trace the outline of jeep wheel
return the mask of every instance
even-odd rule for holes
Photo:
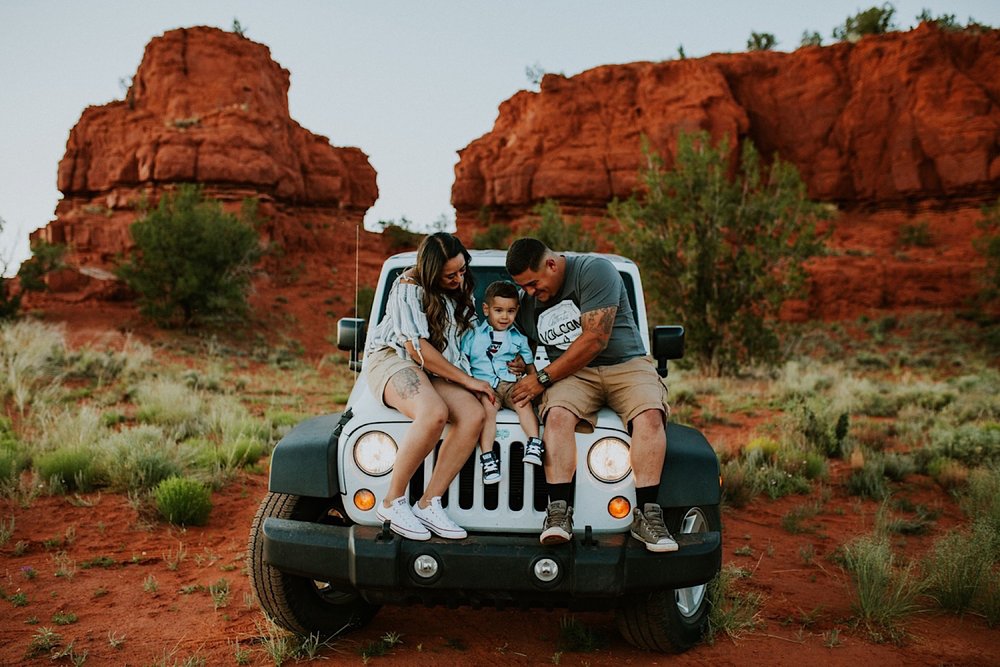
[[[700,640],[706,631],[711,603],[708,594],[708,583],[681,589],[671,589],[644,594],[634,597],[617,611],[616,620],[619,631],[628,642],[641,649],[665,652],[681,652],[691,647]],[[675,535],[719,530],[718,507],[682,509],[667,509],[665,519],[668,526]]]
[[[366,602],[354,590],[334,587],[326,583],[284,573],[266,564],[263,558],[263,539],[262,524],[270,517],[349,526],[351,521],[339,510],[333,500],[274,493],[268,493],[262,502],[253,520],[248,543],[248,568],[252,588],[263,610],[280,626],[303,635],[318,633],[324,637],[333,636],[345,630],[363,626],[369,622],[378,610],[378,606]]]

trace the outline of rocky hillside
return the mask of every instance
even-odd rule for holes
[[[116,256],[130,248],[129,225],[137,219],[136,203],[142,200],[155,204],[162,193],[179,182],[201,182],[207,193],[235,211],[245,197],[259,198],[263,241],[277,251],[265,263],[265,272],[258,282],[258,293],[280,301],[283,288],[293,289],[294,298],[315,300],[308,311],[321,313],[332,308],[345,315],[346,304],[327,304],[340,271],[353,287],[356,231],[377,196],[376,173],[361,149],[333,147],[327,138],[308,131],[288,116],[289,72],[273,61],[268,48],[234,33],[203,27],[173,30],[149,42],[125,100],[86,109],[70,133],[65,154],[58,167],[58,186],[63,195],[53,221],[34,236],[70,246],[69,269],[52,278],[52,287],[68,301],[112,295],[116,290],[108,274]],[[371,285],[383,257],[381,237],[362,231],[360,269]]]
[[[836,254],[814,263],[811,299],[788,312],[791,317],[847,317],[875,309],[953,307],[977,289],[974,279],[978,260],[969,243],[981,206],[1000,192],[1000,31],[942,31],[926,23],[915,30],[822,47],[804,47],[792,53],[752,52],[655,63],[645,62],[599,67],[570,78],[546,74],[539,92],[520,92],[502,104],[493,130],[461,150],[452,197],[461,230],[470,231],[496,221],[524,227],[534,205],[550,197],[559,201],[569,213],[590,220],[601,218],[610,199],[630,196],[637,185],[643,135],[669,165],[679,133],[704,130],[733,147],[748,138],[767,156],[774,153],[797,166],[813,198],[835,204],[841,212],[833,239]],[[908,230],[926,230],[928,238],[919,244],[908,243]]]

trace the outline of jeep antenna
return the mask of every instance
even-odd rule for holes
[[[354,317],[358,317],[359,309],[359,263],[360,241],[360,221],[356,225],[355,252],[355,276],[354,299]],[[351,369],[355,371],[356,379],[360,371],[359,367],[355,366]],[[352,351],[352,360],[356,354]],[[355,341],[355,346],[358,344]]]

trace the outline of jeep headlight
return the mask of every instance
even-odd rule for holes
[[[631,471],[630,465],[629,446],[622,439],[609,437],[603,438],[592,445],[588,453],[587,460],[589,469],[592,475],[603,482],[612,483],[617,482],[625,478]]]
[[[392,437],[382,431],[372,431],[361,436],[356,442],[354,448],[354,459],[359,468],[369,475],[377,477],[389,473],[393,467],[397,452],[397,446]]]

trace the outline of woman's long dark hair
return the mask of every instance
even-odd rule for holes
[[[446,346],[447,309],[445,299],[451,299],[454,303],[455,315],[459,336],[472,327],[470,323],[475,312],[473,293],[474,287],[473,275],[470,267],[471,257],[459,239],[447,232],[437,232],[426,237],[419,247],[416,266],[416,276],[424,291],[424,301],[423,305],[427,318],[430,332],[430,343],[441,352]],[[444,291],[440,286],[444,264],[460,254],[464,257],[467,268],[460,290]]]

